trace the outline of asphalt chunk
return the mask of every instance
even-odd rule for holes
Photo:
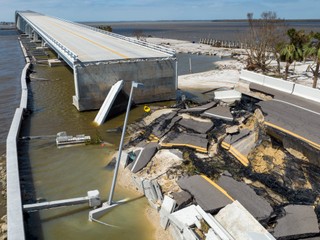
[[[233,200],[221,190],[218,186],[214,185],[209,181],[205,178],[199,175],[195,175],[190,177],[184,177],[178,180],[178,184],[180,188],[184,190],[189,192],[193,196],[199,206],[200,205],[203,209],[203,210],[207,212],[214,213],[229,204],[233,202]]]
[[[191,129],[196,132],[201,133],[206,133],[211,129],[212,129],[214,125],[212,121],[208,121],[202,122],[195,120],[191,118],[189,119],[184,118],[179,121],[179,125],[180,125],[188,129]]]
[[[319,233],[319,228],[317,218],[313,206],[301,205],[289,205],[283,208],[287,214],[283,217],[277,220],[277,224],[274,230],[274,236],[277,238],[281,239],[281,238],[285,239],[291,236],[302,237],[311,237]]]

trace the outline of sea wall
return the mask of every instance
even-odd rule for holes
[[[28,92],[26,80],[27,78],[28,70],[30,66],[30,60],[23,46],[20,41],[21,47],[26,60],[26,64],[22,71],[21,76],[21,89],[22,87],[20,106],[16,109],[10,128],[6,142],[6,155],[7,160],[6,164],[7,178],[7,238],[11,240],[25,240],[25,234],[23,214],[21,194],[19,172],[18,156],[17,145],[17,139],[19,134],[20,128],[24,113],[27,108]]]

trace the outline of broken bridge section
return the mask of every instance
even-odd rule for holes
[[[33,40],[40,43],[44,46],[48,46],[57,53],[59,58],[63,59],[73,70],[75,87],[75,94],[73,97],[73,103],[79,111],[98,109],[100,108],[110,89],[116,82],[122,79],[126,81],[138,81],[144,84],[144,88],[136,91],[134,101],[136,103],[143,103],[175,99],[177,86],[177,63],[175,53],[173,50],[101,30],[96,28],[48,16],[32,11],[17,11],[15,18],[17,29],[26,34]],[[129,95],[131,84],[124,84],[124,92]]]

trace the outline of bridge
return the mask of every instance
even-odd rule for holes
[[[22,32],[26,33],[31,38],[36,41],[41,41],[43,45],[48,46],[56,52],[60,58],[64,60],[73,70],[74,75],[75,93],[73,97],[73,103],[79,111],[99,109],[113,84],[120,80],[129,81],[138,81],[144,84],[145,87],[136,91],[134,99],[135,103],[142,103],[160,101],[175,99],[177,86],[177,63],[175,53],[173,50],[109,32],[85,25],[53,17],[48,16],[32,11],[17,11],[15,15],[15,20],[17,28]],[[129,94],[131,84],[125,84],[124,89],[125,93]]]

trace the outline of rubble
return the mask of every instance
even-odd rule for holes
[[[231,113],[230,114],[230,109],[229,107],[221,106],[218,106],[211,108],[205,111],[201,116],[206,117],[221,119],[227,121],[233,121],[234,119]]]
[[[164,114],[152,113],[148,117],[149,124],[145,125],[143,135],[133,137],[128,145],[132,144],[130,150],[139,147],[143,148],[149,144],[158,144],[158,151],[143,168],[135,173],[135,179],[155,179],[159,185],[162,193],[173,198],[175,205],[173,213],[166,212],[165,216],[169,219],[170,225],[167,229],[178,239],[216,239],[218,235],[210,228],[214,217],[208,213],[217,214],[221,216],[227,214],[225,209],[237,201],[241,203],[241,207],[233,205],[230,209],[246,217],[247,221],[258,227],[255,233],[247,232],[249,226],[242,221],[235,225],[232,215],[227,216],[231,226],[224,225],[220,230],[225,228],[233,232],[232,237],[241,235],[240,239],[274,239],[268,232],[275,233],[277,228],[281,227],[281,219],[287,216],[284,205],[293,204],[306,204],[319,209],[320,177],[320,168],[296,154],[292,155],[274,136],[269,134],[264,124],[264,115],[256,105],[257,101],[243,97],[244,99],[231,105],[212,102],[200,105],[185,109],[158,110]],[[185,210],[193,216],[185,220],[170,217],[177,210],[184,216]],[[199,228],[199,222],[193,221],[193,217],[197,215],[195,208],[200,214],[203,220],[207,226]],[[258,224],[259,220],[268,231]],[[312,237],[308,235],[303,237]]]
[[[182,189],[189,192],[194,197],[197,204],[201,206],[206,212],[212,212],[210,213],[216,212],[227,205],[233,202],[233,198],[232,198],[217,185],[203,177],[199,175],[195,175],[190,177],[184,177],[179,179],[178,184]]]
[[[317,218],[313,207],[304,205],[289,205],[285,207],[284,206],[285,216],[277,220],[277,224],[274,230],[274,236],[280,239],[287,239],[290,237],[295,239],[299,238],[312,237],[318,235],[319,237],[320,232]]]

